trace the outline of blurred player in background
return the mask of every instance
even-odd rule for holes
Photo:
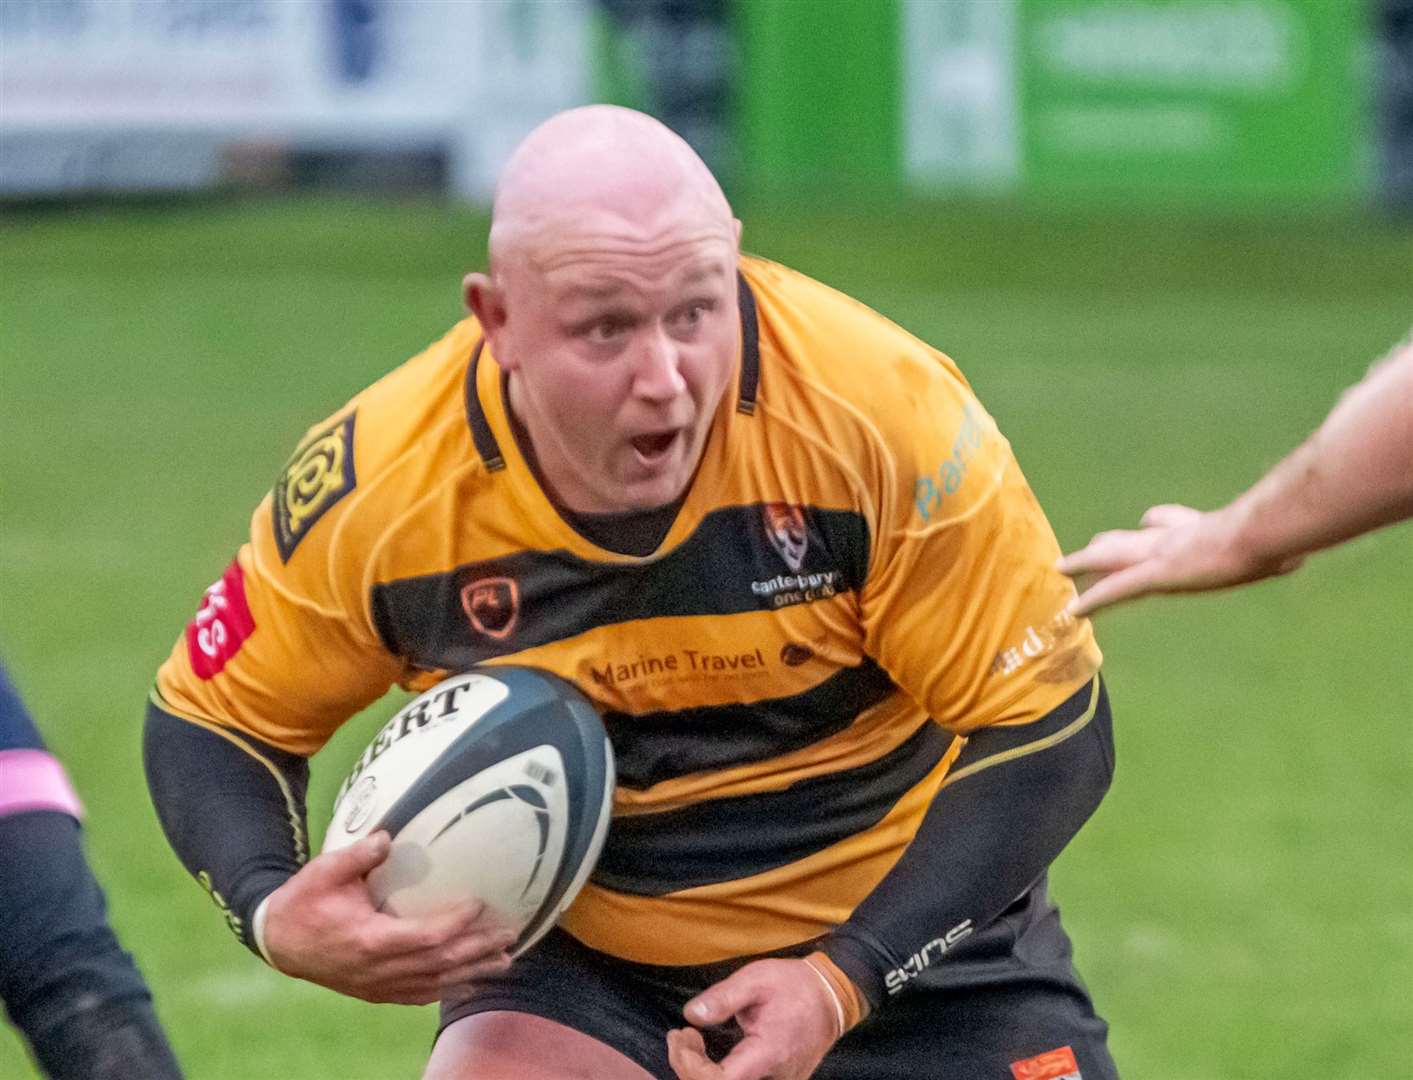
[[[496,190],[488,270],[463,281],[471,318],[310,431],[254,517],[250,535],[159,673],[147,719],[146,756],[154,800],[174,848],[212,893],[239,937],[280,970],[371,1001],[442,1002],[442,1027],[426,1076],[486,1080],[697,1078],[879,1080],[919,1076],[1111,1080],[1117,1074],[1046,885],[1048,866],[1098,805],[1113,775],[1111,720],[1090,624],[1065,614],[1074,586],[1054,568],[1060,549],[1005,440],[952,361],[855,301],[781,266],[739,254],[740,227],[713,175],[682,140],[642,113],[592,106],[547,120],[514,153]],[[306,758],[393,682],[418,690],[479,663],[533,664],[575,681],[601,711],[614,745],[618,779],[614,821],[593,877],[555,930],[509,965],[510,936],[481,920],[475,904],[431,919],[395,918],[371,910],[364,878],[389,851],[386,833],[305,861]]]
[[[0,665],[0,996],[8,1015],[26,1039],[41,1069],[54,1080],[179,1080],[180,1071],[154,1014],[149,991],[130,956],[122,950],[107,921],[104,896],[83,855],[79,825],[80,805],[59,762],[47,752],[14,687]]]
[[[1349,390],[1310,438],[1226,507],[1205,513],[1182,505],[1155,505],[1142,516],[1142,530],[1104,532],[1058,563],[1064,574],[1097,576],[1069,609],[1078,617],[1123,601],[1155,593],[1198,592],[1241,585],[1295,570],[1310,554],[1413,515],[1413,340],[1411,336]]]

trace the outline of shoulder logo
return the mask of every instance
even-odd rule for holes
[[[350,414],[302,444],[286,465],[275,485],[273,496],[273,525],[275,539],[282,561],[287,563],[301,540],[325,513],[356,486],[353,451],[355,414]]]
[[[508,637],[515,628],[519,612],[519,589],[516,581],[508,577],[489,577],[476,580],[461,589],[461,601],[463,609],[474,630],[485,636],[498,640]]]
[[[808,549],[808,537],[802,507],[784,503],[769,503],[762,506],[763,521],[767,537],[772,546],[785,562],[791,573],[799,573]]]

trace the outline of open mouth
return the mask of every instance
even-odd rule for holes
[[[664,458],[671,450],[679,435],[678,429],[669,431],[659,432],[636,436],[631,439],[631,444],[638,455],[645,463],[654,463]]]

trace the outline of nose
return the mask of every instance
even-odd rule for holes
[[[663,402],[673,400],[684,391],[686,384],[680,368],[680,355],[676,344],[663,328],[658,327],[648,332],[640,345],[634,377],[633,390],[635,395],[648,401]]]

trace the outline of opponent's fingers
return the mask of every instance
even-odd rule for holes
[[[1141,524],[1145,527],[1170,527],[1188,524],[1202,516],[1202,512],[1181,504],[1160,504],[1150,508],[1142,515]]]
[[[667,1041],[669,1063],[680,1080],[719,1080],[722,1076],[721,1068],[707,1056],[702,1035],[694,1028],[668,1030]]]
[[[1069,576],[1095,573],[1104,574],[1123,569],[1137,561],[1149,548],[1150,542],[1142,532],[1127,530],[1116,530],[1098,533],[1085,547],[1061,557],[1055,565],[1059,571]]]
[[[1126,569],[1109,574],[1091,585],[1070,603],[1066,610],[1077,618],[1089,615],[1124,600],[1133,599],[1154,591],[1155,575],[1152,564],[1141,563]]]

